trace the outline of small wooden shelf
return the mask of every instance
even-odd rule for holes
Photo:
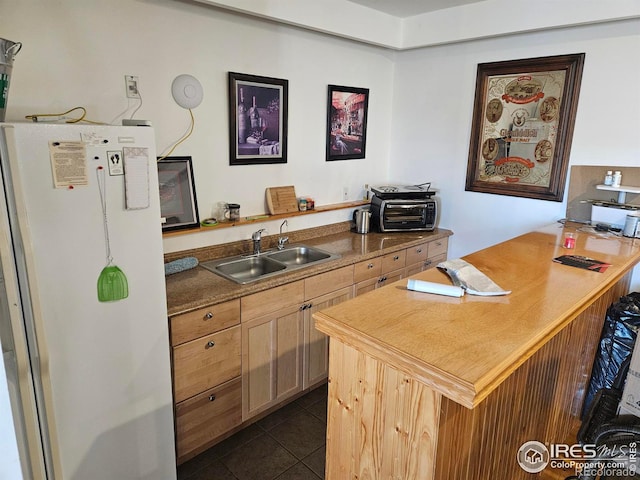
[[[231,221],[221,222],[211,226],[201,226],[196,228],[172,231],[167,232],[163,232],[163,237],[168,237],[180,235],[201,233],[218,229],[269,221],[288,218],[295,216],[299,216],[344,209],[354,208],[363,205],[369,204],[370,200],[361,200],[357,201],[346,202],[321,206],[317,206],[312,210],[293,212],[282,214],[276,214],[272,215],[268,214],[255,215],[241,218],[240,220],[232,222]]]
[[[621,185],[617,187],[608,185],[600,184],[601,185],[596,185],[596,189],[610,191],[614,191],[618,192],[618,203],[624,204],[626,201],[626,192],[633,193],[640,193],[640,187],[634,186],[627,186]]]

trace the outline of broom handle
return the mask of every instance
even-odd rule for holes
[[[113,259],[111,255],[109,233],[108,229],[107,212],[106,186],[104,170],[103,166],[98,166],[96,170],[102,210],[103,216],[103,221],[105,240],[107,265],[111,264]]]

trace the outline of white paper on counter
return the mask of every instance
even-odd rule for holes
[[[467,262],[461,259],[455,259],[442,262],[437,265],[438,269],[444,271],[451,279],[454,285],[461,287],[469,294],[484,296],[491,296],[506,295],[511,293],[511,291],[504,290],[483,273],[474,266]]]
[[[409,279],[407,283],[407,289],[425,293],[430,293],[455,297],[462,297],[464,294],[464,289],[458,286],[448,285],[413,279]]]

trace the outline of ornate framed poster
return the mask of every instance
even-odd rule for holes
[[[365,158],[369,89],[331,85],[328,85],[326,148],[326,157],[327,161]]]
[[[476,86],[466,183],[466,190],[556,201],[562,201],[566,177],[585,54],[575,54],[479,64],[477,70]]]
[[[229,103],[230,147],[230,165],[262,164],[287,163],[287,121],[288,99],[288,80],[229,72]]]

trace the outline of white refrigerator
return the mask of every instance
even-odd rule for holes
[[[0,334],[3,356],[0,366],[0,424],[3,450],[0,454],[0,478],[80,480],[176,479],[176,474],[170,358],[154,133],[150,127],[129,127],[19,123],[0,123],[0,183],[4,194],[0,206]],[[113,273],[113,265],[119,268],[117,277],[111,277],[112,287],[105,287],[104,269]]]

